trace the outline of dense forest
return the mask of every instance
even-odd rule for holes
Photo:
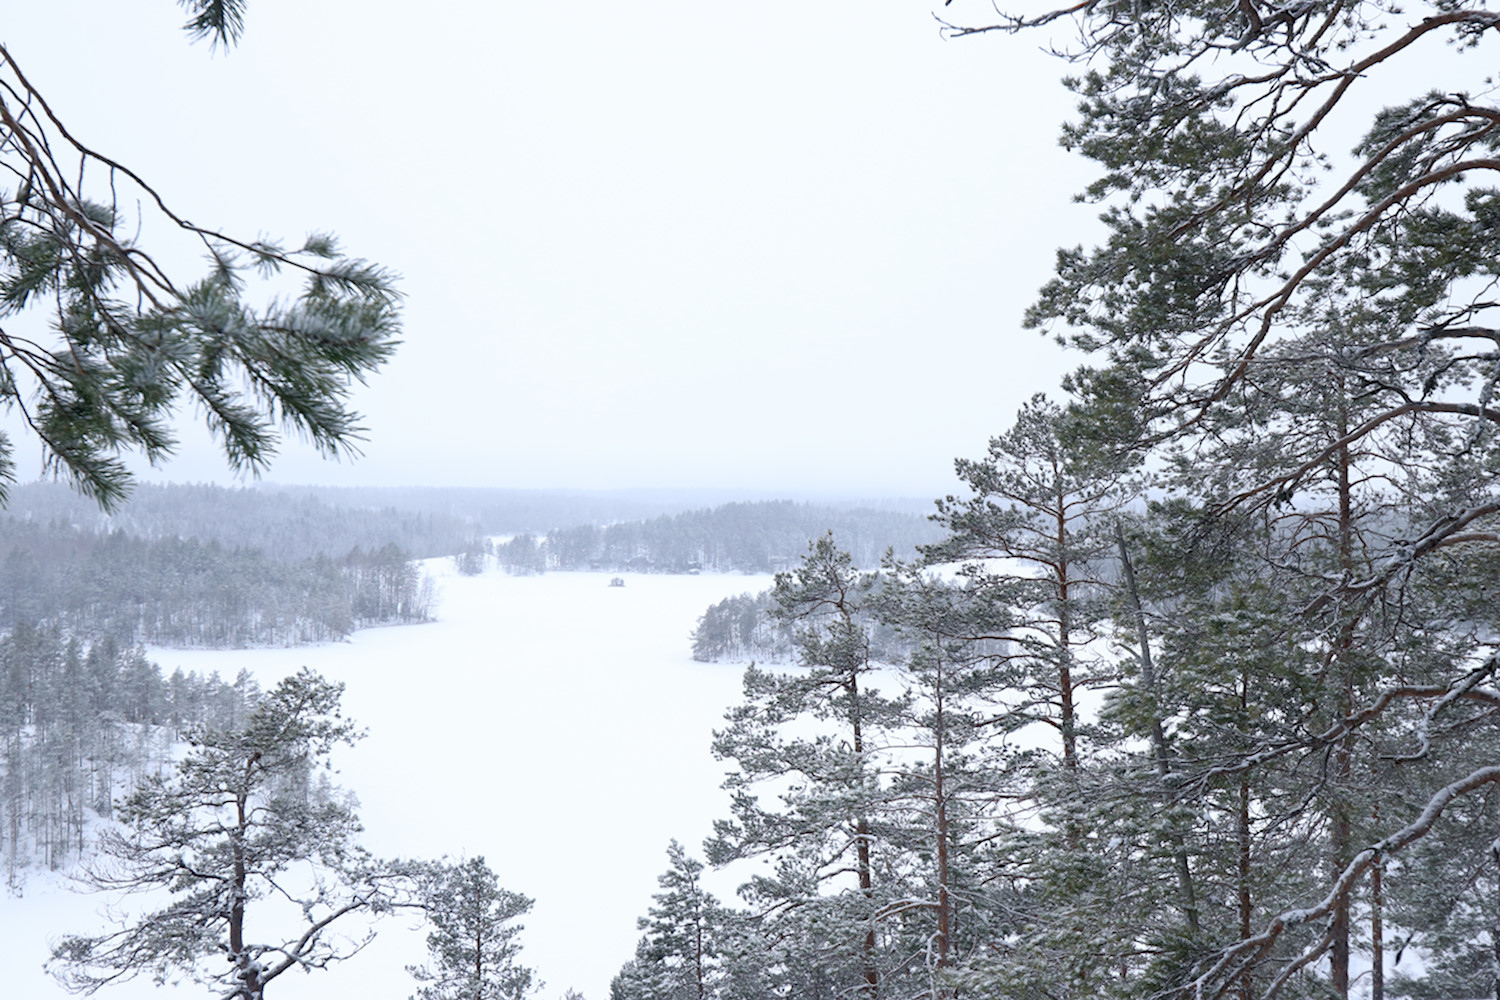
[[[1493,611],[1500,566],[1480,554],[1490,537],[1468,537],[1414,572],[1392,540],[1429,531],[1431,494],[1363,490],[1340,457],[1302,480],[1297,501],[1229,514],[1171,496],[1143,505],[1129,465],[1079,446],[1079,413],[1035,398],[983,459],[957,463],[966,496],[936,505],[945,536],[914,560],[865,571],[828,535],[765,594],[729,599],[707,610],[694,636],[694,655],[774,662],[788,642],[796,665],[747,670],[743,696],[713,740],[733,803],[703,847],[707,863],[753,873],[732,905],[706,892],[703,862],[674,842],[636,954],[615,979],[611,1000],[712,997],[1193,995],[1329,995],[1330,977],[1378,962],[1382,996],[1420,998],[1482,996],[1491,983],[1500,875],[1494,856],[1499,704]],[[1340,580],[1358,581],[1359,597],[1330,598]]]
[[[142,778],[172,766],[175,738],[188,727],[201,726],[230,730],[242,725],[259,692],[256,683],[244,673],[231,682],[177,670],[166,678],[139,646],[125,645],[110,635],[90,642],[67,636],[55,623],[39,629],[23,621],[0,637],[0,854],[7,892],[18,890],[30,863],[58,871],[92,851],[94,818],[111,818],[117,797],[129,793]]]
[[[289,645],[338,639],[360,626],[426,620],[430,610],[431,590],[406,552],[391,544],[376,550],[355,549],[340,556],[277,560],[257,548],[227,548],[218,542],[168,536],[149,541],[122,531],[89,532],[58,521],[48,524],[0,517],[0,627],[51,622],[83,638],[111,634],[126,642],[225,648],[252,645]]]

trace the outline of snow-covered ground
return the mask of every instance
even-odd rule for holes
[[[709,754],[710,733],[740,694],[740,667],[692,662],[687,638],[703,609],[725,597],[770,586],[769,577],[625,575],[626,587],[609,587],[609,574],[557,573],[534,577],[454,576],[440,560],[430,567],[440,585],[438,621],[425,625],[364,631],[344,643],[284,650],[212,651],[151,650],[165,673],[181,667],[231,679],[244,667],[267,687],[304,665],[347,685],[343,707],[370,731],[367,739],[338,757],[339,782],[357,794],[369,849],[383,856],[483,855],[505,886],[537,899],[525,922],[524,959],[547,982],[540,997],[555,1000],[571,987],[592,1000],[606,1000],[609,980],[635,948],[637,916],[644,914],[674,836],[696,854],[715,817],[727,816],[727,798],[718,787],[724,769]],[[102,930],[103,897],[72,894],[56,880],[33,876],[22,899],[0,894],[0,967],[7,969],[6,997],[49,1000],[67,995],[41,971],[51,937]],[[376,942],[346,963],[315,975],[288,974],[273,985],[275,998],[407,997],[415,987],[403,968],[426,957],[422,934],[400,916],[381,923]],[[140,981],[101,992],[103,998],[203,996],[201,989],[160,990]],[[726,896],[733,883],[720,878],[712,887]]]

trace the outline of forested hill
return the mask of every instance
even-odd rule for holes
[[[210,485],[139,485],[127,501],[110,515],[101,511],[96,503],[59,483],[35,483],[14,487],[0,520],[46,524],[63,523],[92,534],[118,529],[143,540],[179,538],[218,543],[228,548],[255,548],[274,560],[298,560],[316,556],[343,557],[354,549],[373,550],[394,544],[415,559],[458,553],[478,528],[465,518],[431,510],[404,508],[390,502],[382,506],[338,505],[310,495],[255,488],[227,488]]]
[[[523,533],[497,552],[502,565],[513,570],[562,569],[627,569],[656,572],[772,572],[796,565],[812,541],[832,531],[862,565],[877,566],[887,549],[893,549],[898,557],[909,558],[919,545],[937,541],[941,533],[926,519],[909,511],[832,507],[784,500],[738,503],[604,526],[584,524],[550,530],[543,542]]]
[[[69,635],[93,638],[110,635],[122,642],[224,648],[258,645],[289,645],[338,639],[359,627],[426,620],[431,597],[408,553],[391,544],[376,550],[356,549],[337,559],[322,556],[298,560],[277,560],[254,548],[228,548],[217,543],[171,537],[148,541],[121,531],[94,534],[56,523],[45,525],[0,518],[0,631],[25,623],[54,623]]]
[[[362,626],[426,620],[431,599],[412,556],[460,551],[469,530],[453,519],[394,511],[339,510],[317,501],[206,486],[141,487],[137,496],[111,516],[57,484],[35,484],[16,488],[9,508],[0,513],[0,631],[22,624],[55,624],[68,636],[180,646],[288,645],[337,639]]]

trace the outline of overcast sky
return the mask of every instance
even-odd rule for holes
[[[146,176],[186,218],[249,237],[333,230],[349,250],[399,271],[406,296],[404,346],[356,400],[371,432],[361,461],[331,465],[290,443],[266,478],[286,482],[608,488],[646,486],[935,495],[951,488],[953,457],[978,455],[1024,400],[1078,363],[1020,325],[1023,311],[1050,272],[1055,247],[1091,239],[1095,210],[1070,201],[1093,171],[1055,141],[1072,102],[1057,80],[1067,68],[1026,38],[941,39],[928,0],[574,3],[251,0],[243,44],[228,54],[188,43],[171,0],[54,0],[12,5],[0,37],[77,137]],[[190,435],[165,478],[230,481],[203,434]]]

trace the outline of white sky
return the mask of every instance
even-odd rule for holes
[[[1093,171],[1055,143],[1072,103],[1057,81],[1067,67],[1036,50],[1037,38],[940,39],[929,2],[651,0],[643,3],[389,2],[378,0],[251,0],[244,43],[228,55],[187,43],[170,0],[49,0],[8,10],[0,38],[79,138],[141,172],[189,219],[239,234],[301,239],[309,230],[334,230],[350,250],[400,271],[407,298],[404,347],[357,401],[372,432],[362,461],[331,466],[290,445],[267,478],[296,482],[553,487],[677,486],[935,495],[951,488],[953,457],[978,455],[1024,399],[1076,364],[1019,322],[1060,246],[1090,239],[1095,210],[1069,202]],[[167,478],[228,480],[202,434],[190,437]]]

